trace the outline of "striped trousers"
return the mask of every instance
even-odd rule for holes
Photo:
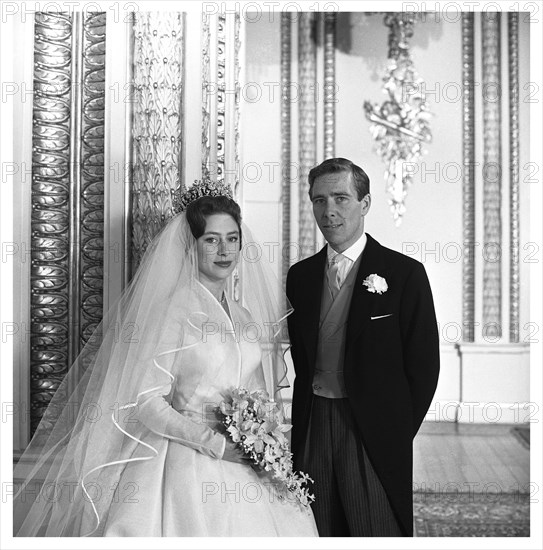
[[[304,453],[304,470],[314,480],[314,484],[310,486],[316,498],[312,507],[320,536],[387,537],[403,536],[390,505],[388,498],[365,452],[358,429],[347,399],[330,399],[314,395],[310,425],[309,440]]]

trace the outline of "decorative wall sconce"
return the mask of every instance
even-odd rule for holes
[[[430,113],[424,100],[424,81],[417,74],[410,56],[408,39],[413,36],[413,28],[415,21],[415,15],[410,13],[389,13],[384,16],[384,24],[389,27],[389,39],[388,66],[383,79],[383,91],[388,98],[380,105],[365,101],[364,108],[366,116],[371,123],[370,130],[376,143],[376,151],[382,159],[386,167],[384,174],[390,207],[397,227],[400,225],[405,211],[405,201],[414,171],[413,166],[424,152],[423,143],[431,141],[431,132],[429,126]]]

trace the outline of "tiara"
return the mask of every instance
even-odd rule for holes
[[[181,187],[178,188],[172,191],[172,206],[175,213],[183,212],[190,203],[204,196],[210,196],[214,197],[219,196],[225,196],[233,200],[232,192],[229,186],[225,185],[222,181],[217,182],[209,180],[195,180],[191,187],[183,191]]]

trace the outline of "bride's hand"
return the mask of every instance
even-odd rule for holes
[[[240,448],[231,440],[228,437],[226,440],[226,444],[224,453],[222,457],[222,460],[244,464],[250,465],[250,458],[246,456]]]

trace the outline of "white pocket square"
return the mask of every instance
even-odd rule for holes
[[[370,320],[375,320],[389,317],[393,315],[392,313],[388,314],[378,316],[374,316],[370,317]]]

